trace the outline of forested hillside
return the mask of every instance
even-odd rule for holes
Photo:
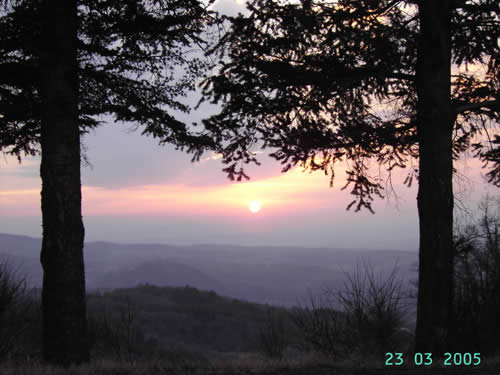
[[[88,296],[89,314],[94,325],[98,329],[104,318],[115,322],[123,333],[130,329],[136,330],[136,334],[131,343],[138,354],[147,355],[147,350],[151,354],[155,351],[159,352],[176,351],[201,353],[214,352],[256,352],[260,351],[259,335],[266,322],[269,306],[246,302],[231,298],[222,297],[211,291],[202,291],[188,286],[178,288],[147,285],[140,285],[134,288],[118,289],[98,295],[92,294]]]

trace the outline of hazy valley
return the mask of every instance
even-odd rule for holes
[[[89,291],[131,287],[145,283],[160,286],[189,286],[204,290],[214,290],[217,294],[254,302],[290,306],[306,301],[310,294],[316,294],[324,287],[342,287],[346,279],[346,272],[351,272],[357,264],[368,263],[381,278],[387,275],[397,263],[401,280],[406,283],[416,278],[417,252],[382,250],[270,247],[248,247],[233,245],[216,245],[212,244],[191,246],[128,244],[102,242],[90,242],[85,244],[86,282]],[[0,233],[0,256],[14,266],[19,275],[26,276],[31,286],[41,287],[42,271],[39,261],[41,239]]]

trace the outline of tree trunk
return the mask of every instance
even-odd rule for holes
[[[42,303],[43,325],[42,329],[43,359],[48,362],[63,365],[88,361],[89,357],[87,331],[83,250],[84,230],[81,214],[80,151],[78,117],[78,89],[76,44],[77,40],[77,15],[76,0],[43,0],[41,17],[43,21],[40,61],[41,62],[40,91],[42,104],[41,149],[41,160],[43,237],[41,255],[41,261],[44,273],[43,280]]]
[[[419,46],[417,72],[418,114],[418,130],[420,155],[419,164],[419,179],[418,204],[420,236],[419,261],[419,284],[416,333],[416,352],[430,352],[441,357],[447,347],[451,309],[452,289],[452,243],[453,221],[452,156],[452,131],[454,118],[450,100],[451,51],[450,30],[451,6],[450,0],[421,0],[419,4],[420,28],[421,39]]]

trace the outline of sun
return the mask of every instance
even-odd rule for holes
[[[251,200],[248,205],[249,209],[252,213],[256,213],[260,211],[261,209],[261,202],[258,200]]]

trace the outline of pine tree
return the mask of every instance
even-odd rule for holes
[[[43,268],[42,315],[43,356],[46,361],[59,364],[81,363],[89,360],[85,296],[85,282],[83,256],[84,230],[81,213],[80,142],[78,118],[78,85],[76,49],[77,11],[76,1],[58,0],[43,0],[41,7],[42,20],[40,43],[40,77],[41,157],[40,173],[42,181],[41,201],[43,236],[40,260]]]
[[[430,0],[412,1],[382,0],[290,1],[254,0],[247,5],[250,14],[232,18],[230,28],[213,52],[220,57],[222,65],[218,72],[203,82],[204,100],[222,104],[221,111],[203,122],[214,138],[227,166],[224,170],[231,179],[248,178],[243,168],[246,163],[259,163],[254,152],[256,147],[271,148],[271,156],[283,164],[283,172],[299,165],[311,170],[321,170],[330,175],[333,184],[335,169],[339,163],[345,163],[347,182],[354,199],[348,208],[373,210],[372,201],[383,194],[383,179],[369,167],[373,160],[390,174],[396,168],[406,168],[408,175],[405,182],[408,186],[418,177],[418,206],[420,229],[420,258],[416,351],[439,353],[447,347],[452,290],[453,161],[469,150],[492,167],[488,173],[489,181],[500,187],[500,138],[485,143],[489,128],[497,128],[500,117],[500,55],[498,46],[500,5],[496,0]]]
[[[143,127],[143,134],[157,137],[160,143],[171,143],[195,152],[195,160],[210,141],[206,136],[192,132],[169,112],[173,110],[188,112],[190,108],[179,100],[194,88],[195,81],[206,69],[204,61],[186,52],[187,47],[205,48],[209,40],[208,28],[218,22],[206,4],[196,0],[146,1],[127,0],[120,2],[93,0],[27,0],[4,2],[0,21],[0,151],[19,157],[41,153],[43,239],[41,257],[44,274],[42,298],[43,326],[43,357],[48,362],[65,365],[89,361],[87,333],[83,252],[84,230],[81,214],[80,150],[80,134],[99,126],[99,115],[112,115],[117,121],[131,122]]]

